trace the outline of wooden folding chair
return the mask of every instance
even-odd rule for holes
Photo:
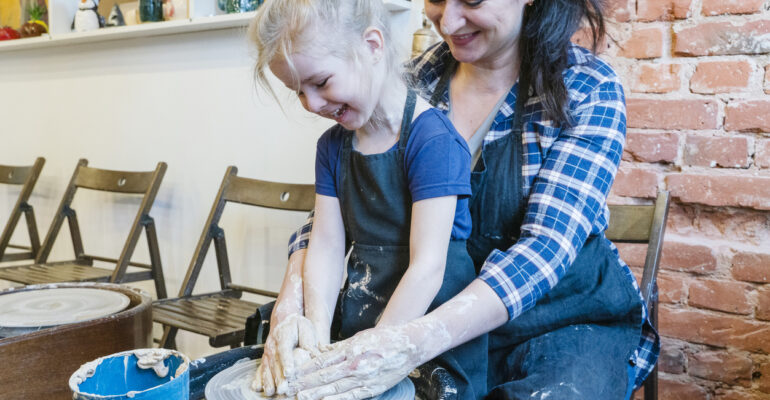
[[[22,185],[20,193],[0,237],[0,262],[24,260],[30,259],[34,260],[40,248],[40,241],[33,208],[28,202],[35,185],[45,162],[44,158],[38,157],[32,166],[10,166],[0,165],[0,184]],[[25,217],[30,242],[30,246],[16,245],[10,243],[11,238],[23,213]],[[21,252],[8,253],[8,248],[25,250]]]
[[[120,283],[147,280],[154,280],[158,298],[166,298],[166,292],[154,221],[149,214],[167,167],[163,162],[158,163],[155,170],[147,172],[116,171],[90,168],[87,160],[81,159],[78,163],[43,243],[33,265],[0,268],[0,279],[25,284],[32,284],[93,281]],[[76,192],[80,188],[126,194],[138,194],[144,196],[122,251],[118,259],[85,254],[76,212],[71,206]],[[68,223],[75,255],[75,260],[52,262],[48,262],[49,255],[65,219]],[[143,228],[146,232],[151,264],[132,262],[131,258]],[[114,269],[97,268],[92,265],[94,261],[115,263]],[[147,271],[127,272],[128,265],[148,270]]]
[[[161,347],[170,348],[175,347],[175,337],[179,329],[189,331],[209,337],[209,342],[212,347],[220,347],[228,345],[235,347],[243,341],[246,319],[261,305],[256,303],[240,299],[244,292],[276,298],[278,293],[232,283],[224,231],[219,225],[226,203],[231,202],[267,208],[294,211],[309,211],[313,208],[315,196],[314,185],[286,184],[251,179],[237,176],[237,167],[231,166],[227,170],[214,203],[204,227],[182,285],[178,298],[161,300],[156,301],[153,306],[153,320],[164,325],[164,332],[160,342]],[[211,293],[193,295],[193,290],[201,270],[205,258],[212,241],[215,249],[221,290]]]
[[[670,200],[670,195],[668,191],[660,191],[654,205],[610,205],[610,219],[606,237],[616,243],[644,243],[648,245],[643,272],[641,287],[643,297],[648,307],[648,317],[654,327],[658,329],[658,291],[656,281],[657,272],[662,253],[663,241]],[[644,400],[657,400],[658,382],[658,370],[657,365],[644,383]]]

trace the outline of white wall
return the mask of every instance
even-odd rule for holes
[[[65,186],[79,157],[88,158],[90,166],[110,169],[151,170],[159,160],[170,165],[151,214],[156,220],[168,290],[172,295],[177,293],[219,184],[227,165],[237,165],[242,176],[278,181],[312,183],[316,139],[331,123],[308,115],[290,93],[284,92],[286,113],[265,93],[257,93],[252,76],[253,56],[241,28],[52,48],[0,52],[0,165],[30,165],[38,155],[47,160],[31,201],[36,211],[41,236],[45,235]],[[235,206],[226,211],[222,224],[226,231],[234,279],[277,291],[284,271],[288,236],[304,220],[304,214],[287,216]],[[97,192],[81,191],[75,200],[87,253],[117,257],[139,201]],[[200,335],[179,334],[179,348],[193,357],[215,352]],[[395,15],[401,42],[408,44],[420,18],[416,11]],[[212,256],[208,259],[196,291],[215,290],[219,285]],[[0,221],[4,222],[19,191],[2,187],[0,191]],[[52,254],[51,260],[73,257],[66,225]],[[148,262],[146,246],[142,238],[133,259]],[[14,242],[26,242],[24,235],[16,234]],[[139,285],[154,294],[152,285]]]

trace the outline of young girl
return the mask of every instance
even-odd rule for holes
[[[370,327],[400,324],[418,318],[455,295],[477,276],[465,245],[471,229],[467,202],[470,194],[470,154],[466,143],[442,113],[415,95],[401,77],[400,60],[390,34],[388,11],[380,0],[271,0],[262,5],[250,30],[258,49],[257,79],[272,93],[266,74],[267,68],[287,87],[296,92],[305,110],[338,122],[321,136],[317,143],[315,220],[302,273],[303,286],[299,293],[284,282],[279,303],[302,303],[305,317],[310,320],[322,344],[349,337]],[[441,355],[435,360],[455,377],[461,399],[474,399],[484,393],[486,384],[486,337],[480,337]],[[273,369],[264,359],[255,383],[266,395],[291,393],[291,385],[284,385],[281,369]],[[347,251],[350,251],[345,285],[337,308]],[[331,329],[336,308],[339,316],[339,332]]]

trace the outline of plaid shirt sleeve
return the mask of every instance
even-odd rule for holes
[[[544,159],[532,185],[519,241],[506,251],[494,250],[486,260],[479,277],[497,293],[507,308],[511,320],[535,305],[537,301],[556,285],[574,260],[590,234],[603,231],[606,226],[606,199],[620,162],[625,138],[625,104],[622,87],[616,78],[609,77],[600,82],[594,82],[591,89],[587,81],[575,81],[569,86],[571,99],[575,93],[588,92],[581,99],[570,104],[574,123],[572,127],[560,130]]]
[[[293,233],[290,237],[288,245],[289,245],[289,257],[295,252],[302,249],[306,249],[308,246],[310,234],[313,225],[314,211],[311,211],[308,216],[306,221],[300,229]]]

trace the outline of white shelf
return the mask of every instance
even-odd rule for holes
[[[179,20],[150,23],[117,27],[104,28],[87,32],[54,33],[39,37],[0,41],[0,52],[24,50],[48,47],[54,47],[79,44],[166,35],[213,30],[246,27],[256,12],[227,14]],[[392,12],[411,11],[412,2],[407,0],[385,0],[387,8]]]

